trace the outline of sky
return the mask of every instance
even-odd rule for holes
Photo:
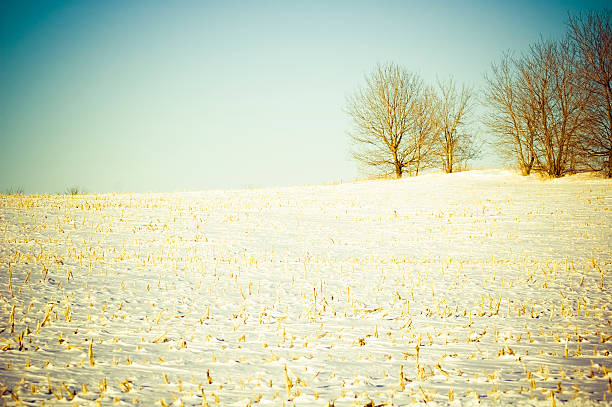
[[[477,98],[490,65],[508,49],[521,52],[540,38],[559,38],[565,33],[568,14],[606,7],[606,1],[276,1],[5,1],[0,2],[0,191],[20,187],[27,193],[57,193],[74,186],[90,192],[139,192],[242,188],[329,183],[353,180],[361,175],[351,155],[348,134],[351,123],[344,110],[346,98],[364,84],[364,77],[379,63],[392,62],[420,75],[428,84],[452,75],[456,81],[474,87]],[[475,168],[503,165],[487,146],[482,157],[471,165]],[[486,130],[478,129],[480,139],[487,140]]]

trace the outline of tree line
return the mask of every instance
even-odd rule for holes
[[[569,16],[567,36],[557,41],[540,39],[519,56],[508,51],[499,61],[494,62],[485,77],[485,87],[482,97],[487,112],[482,119],[490,133],[499,152],[517,164],[524,176],[537,171],[556,177],[583,170],[602,170],[612,178],[612,33],[610,27],[610,11],[606,10],[579,16]],[[479,152],[469,125],[475,101],[473,90],[463,85],[459,86],[451,79],[437,82],[435,86],[427,86],[420,77],[392,63],[378,66],[366,79],[366,85],[347,99],[346,112],[352,118],[353,126],[349,133],[353,144],[352,155],[367,168],[381,174],[393,174],[398,178],[405,174],[416,175],[425,168],[437,167],[448,173],[463,169]]]

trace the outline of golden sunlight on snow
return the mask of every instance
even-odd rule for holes
[[[164,194],[119,194],[68,196],[0,196],[0,380],[3,401],[13,405],[44,403],[242,406],[257,405],[344,406],[401,405],[436,402],[442,405],[516,403],[551,405],[563,401],[578,404],[603,402],[612,398],[612,340],[609,280],[612,267],[612,184],[605,180],[554,180],[524,179],[504,171],[477,171],[446,176],[433,174],[413,179],[271,189]]]

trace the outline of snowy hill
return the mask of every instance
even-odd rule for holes
[[[552,405],[552,399],[577,405],[605,403],[610,394],[612,348],[610,276],[612,269],[612,182],[580,176],[548,181],[496,170],[333,185],[165,194],[118,194],[71,196],[0,196],[0,384],[6,388],[2,397],[10,404],[64,403],[170,405],[329,405],[407,405],[412,403]]]

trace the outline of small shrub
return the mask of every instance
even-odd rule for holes
[[[64,193],[67,195],[78,195],[83,193],[82,189],[79,187],[77,186],[67,187]]]
[[[24,194],[24,190],[23,187],[8,187],[4,192],[4,194],[9,195],[22,195]]]

